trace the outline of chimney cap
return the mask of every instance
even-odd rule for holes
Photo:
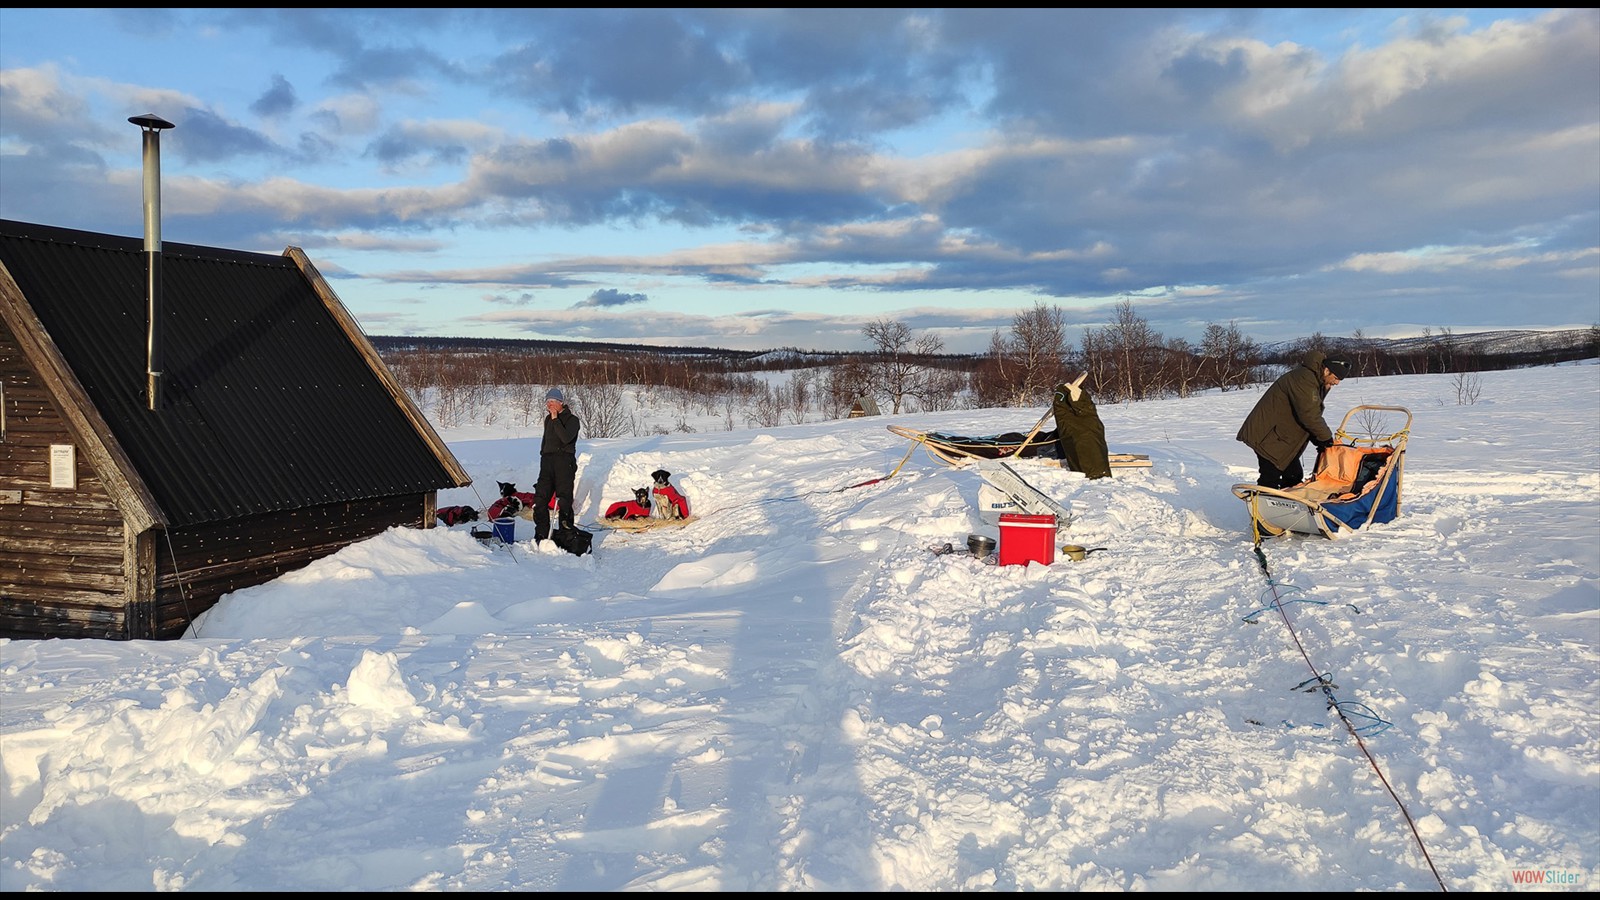
[[[128,121],[143,128],[151,130],[158,130],[174,128],[173,124],[151,113],[144,114],[146,115],[130,117]]]

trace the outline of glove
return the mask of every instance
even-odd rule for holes
[[[1318,451],[1327,449],[1333,445],[1333,441],[1329,440],[1325,441],[1321,440],[1314,440],[1313,442]]]

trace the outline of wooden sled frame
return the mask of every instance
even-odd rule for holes
[[[1400,496],[1405,456],[1412,420],[1412,413],[1403,407],[1362,405],[1348,411],[1334,435],[1335,447],[1319,453],[1312,477],[1290,488],[1276,489],[1254,484],[1234,484],[1232,492],[1247,504],[1257,541],[1263,536],[1276,536],[1291,532],[1321,535],[1331,539],[1373,523],[1392,495],[1391,520],[1400,515]],[[1377,450],[1388,450],[1388,459],[1378,476],[1359,494],[1349,493],[1355,474],[1349,469],[1350,461]],[[1405,426],[1395,432],[1365,432],[1353,436],[1349,430],[1352,417],[1367,413],[1403,413]],[[1350,523],[1334,515],[1329,509],[1358,500],[1368,505],[1365,518]]]
[[[630,519],[599,519],[594,524],[596,528],[632,533],[640,533],[660,529],[683,527],[697,521],[692,515],[684,518],[669,518],[645,517]]]
[[[920,430],[901,425],[886,426],[889,431],[921,445],[930,456],[944,465],[958,468],[980,460],[1035,458],[1050,462],[1066,464],[1055,456],[1043,456],[1040,451],[1054,445],[1053,432],[1046,432],[1050,437],[1041,437],[1041,428],[1051,414],[1048,410],[1026,435],[1012,447],[1012,442],[999,443],[983,438],[971,437],[961,438],[925,430]],[[1111,468],[1148,468],[1151,464],[1147,454],[1110,453],[1108,458]]]

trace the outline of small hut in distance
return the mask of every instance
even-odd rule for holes
[[[869,396],[862,396],[854,401],[847,417],[852,419],[869,416],[876,416],[880,414],[879,408],[875,399]]]

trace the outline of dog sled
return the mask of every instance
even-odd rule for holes
[[[971,436],[913,429],[907,426],[889,425],[887,429],[920,445],[934,458],[947,465],[961,467],[980,460],[1013,459],[1036,459],[1058,462],[1062,460],[1057,430],[1053,429],[1028,432],[1008,432],[985,436]],[[1149,468],[1152,462],[1147,454],[1109,453],[1108,457],[1111,468]]]
[[[1371,524],[1389,522],[1399,516],[1404,459],[1412,418],[1409,411],[1400,407],[1362,405],[1350,410],[1334,434],[1334,445],[1320,451],[1311,477],[1302,483],[1282,490],[1251,484],[1234,484],[1233,493],[1247,504],[1255,537],[1276,536],[1290,532],[1333,538]],[[1388,430],[1403,415],[1401,428]]]

